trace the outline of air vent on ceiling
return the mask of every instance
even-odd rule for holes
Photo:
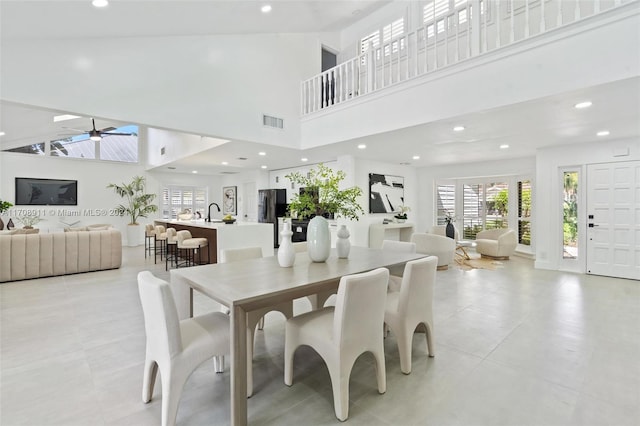
[[[236,159],[244,161],[248,159],[247,157],[239,157]]]
[[[268,127],[283,129],[283,119],[263,114],[263,126]]]

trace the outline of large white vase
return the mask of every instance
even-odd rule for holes
[[[310,259],[314,262],[325,262],[330,254],[331,242],[329,228],[327,220],[324,217],[316,216],[310,220],[307,230],[307,248]]]
[[[281,267],[292,267],[294,263],[296,254],[291,240],[292,235],[291,226],[291,222],[283,222],[283,229],[280,234],[281,234],[281,241],[280,245],[278,249],[277,256],[278,262]]]
[[[138,224],[132,225],[134,224],[127,224],[127,244],[129,247],[133,247],[137,246],[141,244],[143,228],[141,228]]]
[[[341,225],[337,232],[337,236],[338,238],[336,242],[336,246],[338,258],[348,258],[350,250],[350,242],[349,240],[350,234],[348,230],[345,225]]]

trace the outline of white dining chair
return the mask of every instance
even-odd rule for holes
[[[263,329],[259,326],[263,321],[264,315],[271,311],[279,311],[287,318],[293,317],[293,301],[288,301],[271,306],[248,312],[246,320],[247,326],[247,339],[246,343],[247,351],[247,395],[250,397],[253,393],[253,370],[252,366],[253,358],[255,332],[256,328]],[[226,263],[258,258],[262,257],[262,249],[259,247],[245,247],[247,248],[221,249],[221,263]],[[218,366],[224,366],[221,362]],[[223,310],[228,313],[228,309]]]
[[[414,242],[410,242],[393,240],[383,240],[381,248],[384,251],[392,251],[400,253],[416,253],[416,245]],[[402,273],[402,266],[399,270],[392,268],[390,269],[390,273],[388,291],[397,292],[400,288],[402,280],[402,276],[398,274]]]
[[[156,377],[159,369],[162,388],[162,404],[161,425],[170,426],[175,424],[180,399],[185,383],[195,369],[206,360],[216,356],[224,356],[230,354],[230,330],[229,317],[220,312],[215,312],[180,321],[171,290],[167,282],[155,277],[149,270],[138,273],[138,287],[144,315],[146,338],[146,352],[143,379],[142,400],[146,403],[151,401]]]
[[[334,399],[335,416],[342,421],[347,420],[349,405],[349,379],[352,368],[356,360],[362,353],[371,352],[375,359],[375,363],[378,392],[382,394],[386,391],[386,376],[382,329],[389,273],[386,268],[379,268],[372,271],[342,277],[339,284],[336,305],[316,310],[288,319],[286,324],[285,347],[285,362],[284,381],[286,385],[291,386],[293,382],[293,363],[295,350],[302,345],[309,345],[325,360],[331,379]]]
[[[433,291],[435,282],[438,258],[434,256],[424,258],[407,262],[405,266],[402,283],[399,292],[392,292],[387,295],[384,321],[396,338],[400,359],[401,371],[405,374],[410,374],[413,336],[416,328],[424,329],[425,333],[428,353],[430,357],[435,356],[433,322]]]

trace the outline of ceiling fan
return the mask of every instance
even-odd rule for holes
[[[95,120],[91,117],[92,125],[92,129],[87,131],[79,129],[64,127],[66,129],[75,131],[80,132],[83,134],[88,134],[90,139],[94,141],[99,141],[105,136],[132,136],[134,133],[115,133],[111,131],[118,130],[114,127],[108,127],[101,129],[96,129]]]

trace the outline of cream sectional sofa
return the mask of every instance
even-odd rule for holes
[[[69,274],[119,268],[122,263],[122,240],[121,233],[115,229],[103,230],[51,233],[0,235],[0,282],[4,282],[34,278]]]

